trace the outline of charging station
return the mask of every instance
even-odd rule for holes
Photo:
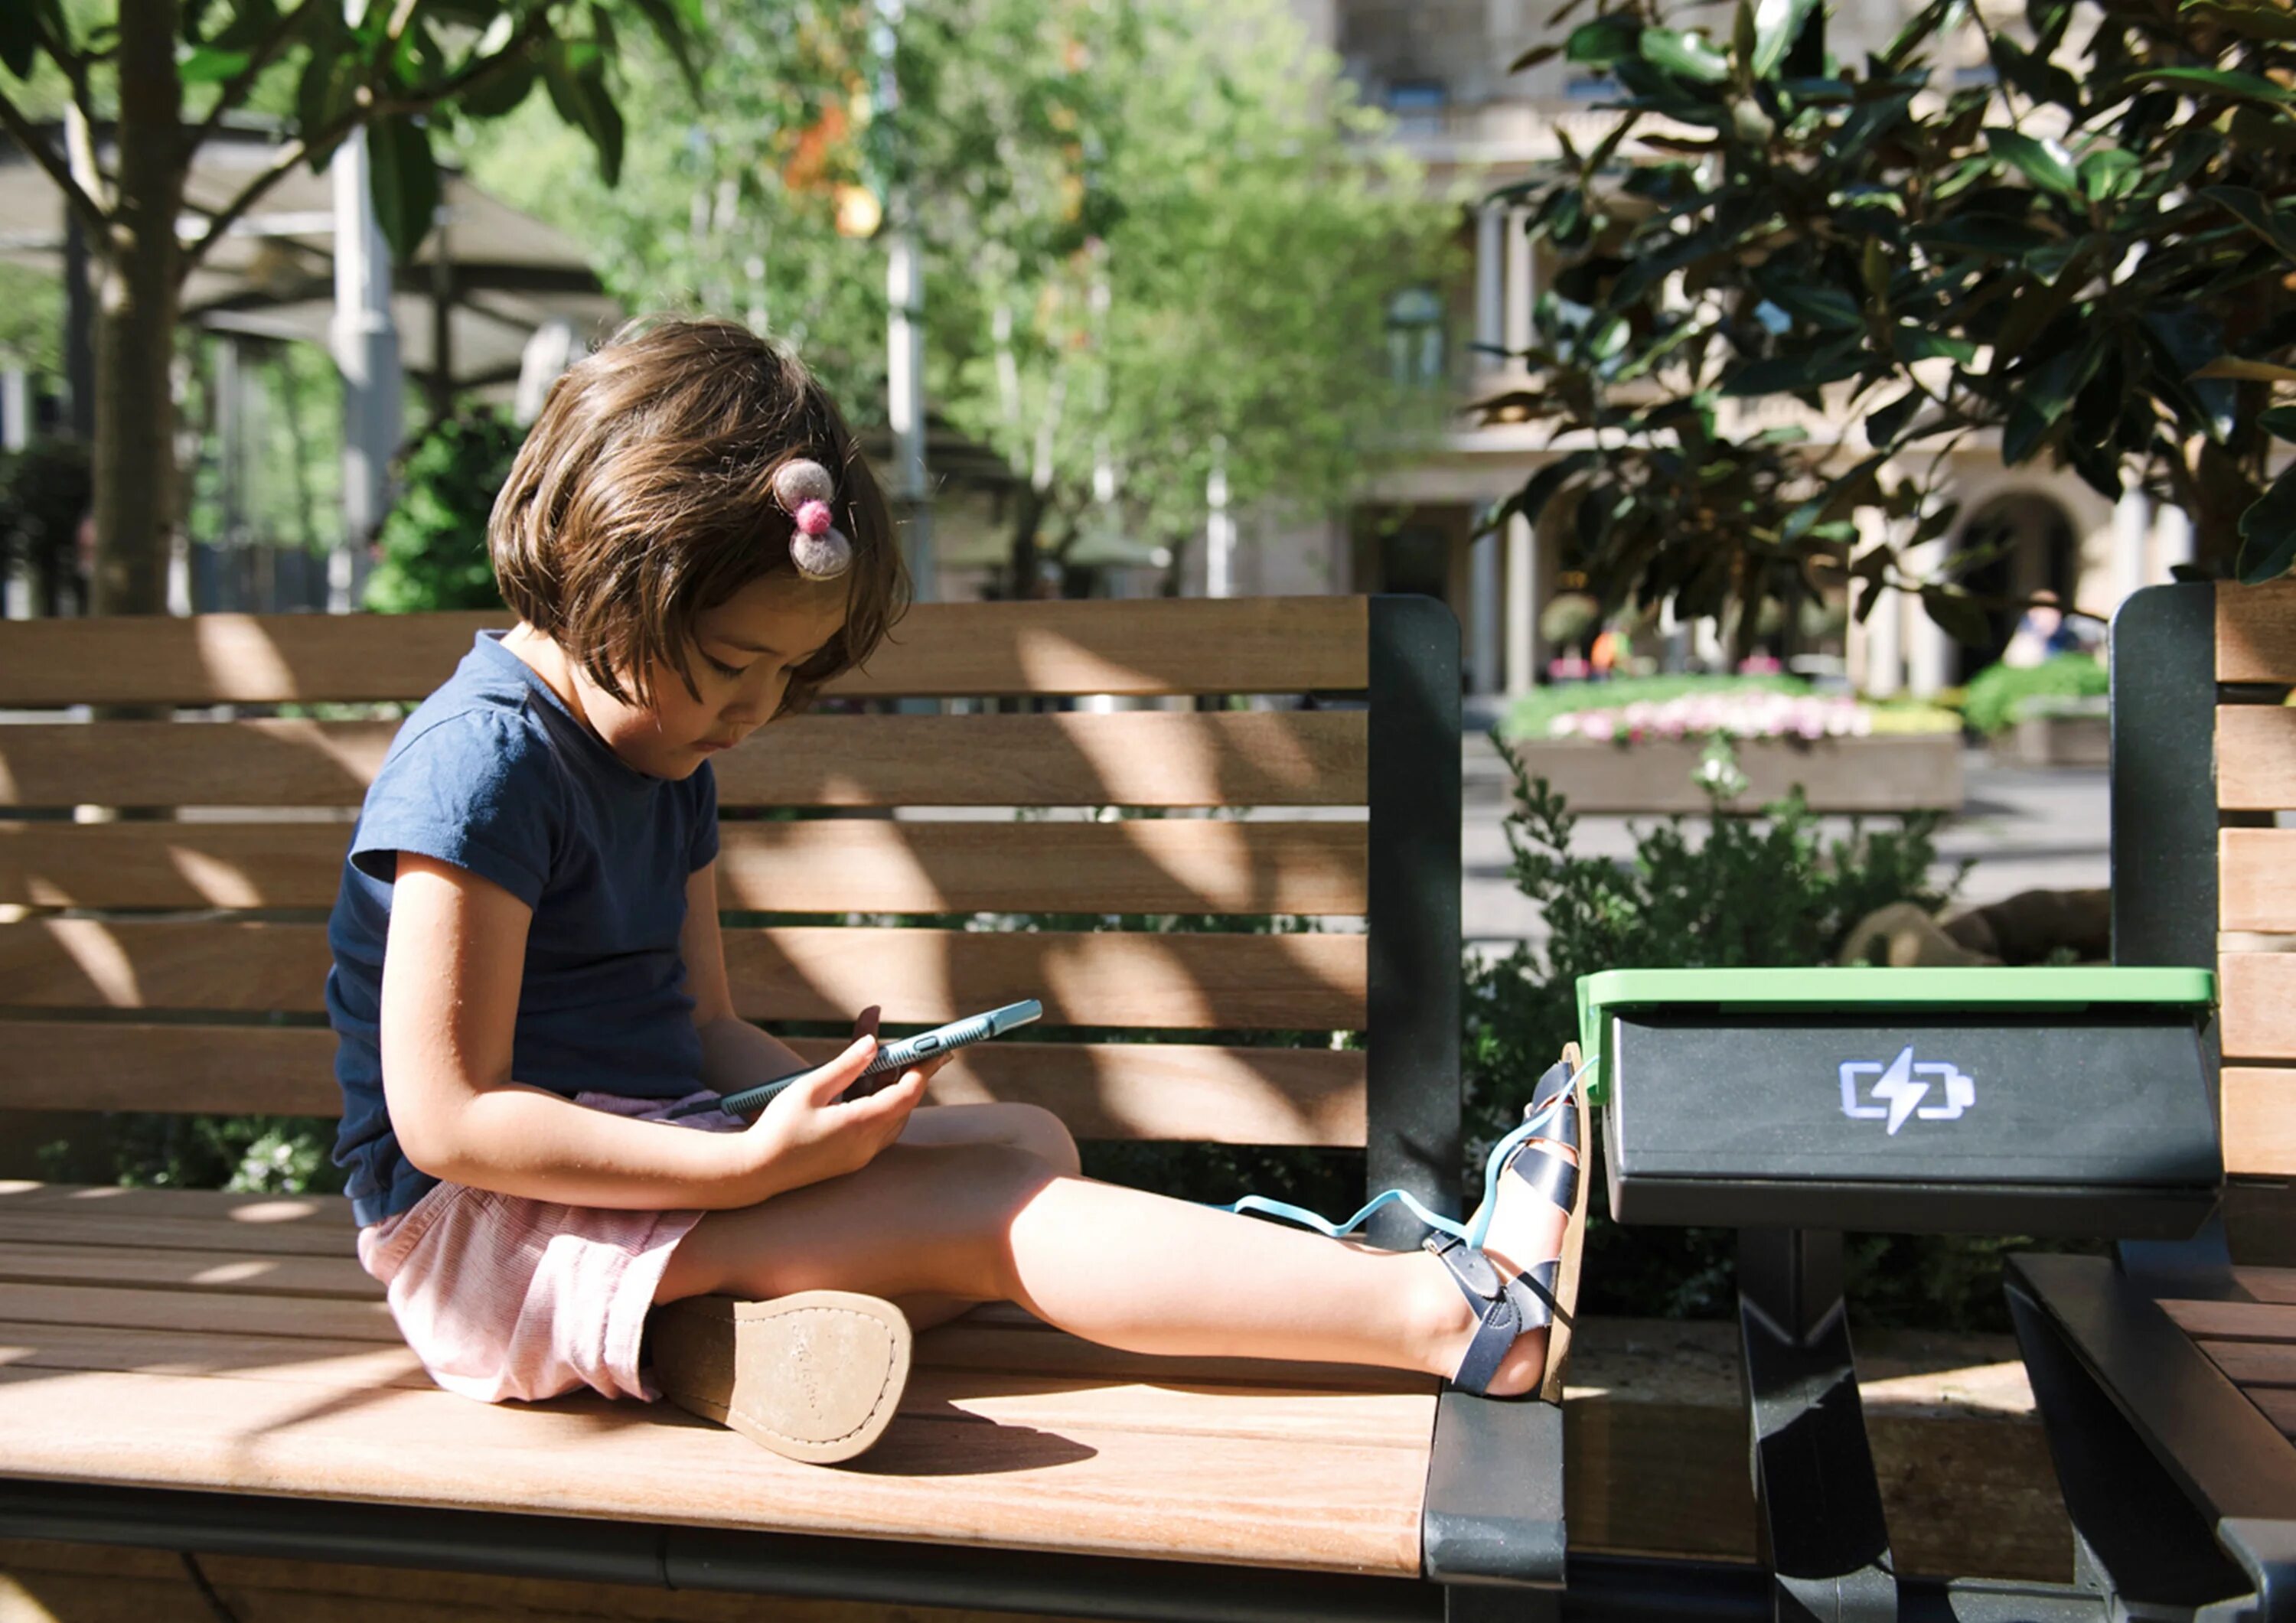
[[[1897,1580],[1854,1373],[1842,1289],[1842,1231],[2007,1234],[2115,1240],[2183,1239],[2213,1213],[2224,1176],[2215,1102],[2214,975],[2202,969],[2085,967],[2062,968],[1620,970],[1584,977],[1578,986],[1580,1038],[1600,1118],[1611,1215],[1620,1224],[1713,1225],[1740,1229],[1738,1282],[1755,1493],[1775,1574],[1777,1615],[1879,1622],[1899,1615]]]

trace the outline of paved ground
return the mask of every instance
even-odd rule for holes
[[[1967,757],[1965,807],[1940,836],[1940,851],[1948,868],[1965,858],[1976,862],[1958,893],[1964,902],[1988,902],[2033,888],[2070,889],[2103,886],[2109,882],[2107,775],[2102,768],[2022,769],[1996,766],[1979,750]],[[1507,772],[1486,737],[1472,734],[1464,740],[1464,932],[1469,941],[1503,949],[1519,939],[1539,939],[1544,934],[1537,910],[1507,880],[1508,848],[1502,822],[1512,803]],[[1629,818],[1590,816],[1579,822],[1578,850],[1624,858],[1633,851]]]

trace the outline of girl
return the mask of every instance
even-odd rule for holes
[[[346,1107],[336,1160],[348,1169],[364,1266],[384,1283],[399,1327],[440,1386],[488,1401],[575,1390],[671,1399],[800,1459],[849,1458],[878,1437],[900,1396],[912,1328],[1004,1299],[1081,1337],[1139,1352],[1336,1361],[1429,1372],[1496,1395],[1529,1392],[1543,1373],[1550,1286],[1575,1180],[1576,1107],[1551,1111],[1507,1159],[1480,1250],[1451,1239],[1430,1254],[1382,1252],[1081,1177],[1073,1141],[1051,1114],[1026,1105],[920,1106],[929,1070],[840,1103],[873,1052],[873,1010],[838,1061],[746,1125],[722,1113],[666,1114],[804,1068],[790,1049],[735,1016],[720,947],[711,760],[868,657],[906,601],[884,502],[837,411],[800,363],[737,325],[672,320],[626,332],[558,381],[492,512],[489,547],[514,629],[487,634],[400,731],[365,802],[333,914],[328,999]]]

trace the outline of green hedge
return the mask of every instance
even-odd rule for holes
[[[2014,667],[1998,663],[1987,668],[1968,684],[1963,711],[1966,725],[1988,738],[1994,737],[2015,724],[2027,701],[2099,698],[2109,694],[2109,675],[2103,663],[2090,654],[2068,652],[2054,655],[2036,667]]]

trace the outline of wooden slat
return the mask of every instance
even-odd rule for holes
[[[393,1344],[402,1340],[383,1301],[341,1299],[273,1297],[231,1291],[168,1291],[116,1286],[0,1283],[0,1321],[78,1326],[100,1326],[185,1332],[237,1333]]]
[[[2260,1387],[2253,1389],[2243,1389],[2245,1394],[2284,1435],[2296,1437],[2296,1391],[2267,1387]]]
[[[2274,705],[2219,706],[2216,713],[2217,794],[2219,806],[2231,810],[2267,810],[2296,807],[2296,709]]]
[[[286,1384],[169,1376],[0,1369],[0,1470],[12,1476],[283,1494],[743,1528],[1416,1575],[1427,1449],[1350,1444],[942,1421],[892,1426],[864,1471],[827,1471],[782,1460],[725,1430],[660,1411],[640,1414],[592,1398],[529,1406],[478,1406],[443,1393],[380,1389],[343,1404]],[[453,1470],[409,1471],[409,1459],[452,1460]],[[1416,1399],[1432,1421],[1432,1395]]]
[[[787,914],[1020,912],[1288,914],[1315,916],[1361,915],[1366,904],[1367,824],[1358,821],[1124,819],[1110,823],[836,819],[722,824],[718,889],[723,907]],[[217,823],[205,822],[0,823],[0,904],[95,908],[320,907],[333,904],[351,832],[348,823]]]
[[[1316,1382],[1201,1379],[1194,1360],[1168,1359],[1150,1380],[940,1365],[932,1358],[931,1336],[924,1337],[898,1412],[910,1420],[975,1419],[1044,1430],[1074,1427],[1275,1441],[1344,1437],[1356,1444],[1423,1449],[1436,1382],[1431,1378],[1398,1377],[1384,1390]],[[0,1323],[0,1360],[11,1367],[204,1376],[277,1381],[349,1394],[391,1387],[421,1389],[432,1385],[410,1351],[375,1348],[355,1342]]]
[[[2296,829],[2226,828],[2219,834],[2219,925],[2225,930],[2296,932]]]
[[[738,1009],[746,1018],[843,1021],[875,1003],[888,1022],[939,1022],[1029,996],[1042,1000],[1047,1025],[1173,1028],[1355,1029],[1362,1023],[1366,954],[1362,934],[1021,932],[800,927],[727,931],[725,953]],[[319,1012],[331,957],[323,925],[45,919],[0,925],[0,987],[14,1007]]]
[[[2216,593],[2217,677],[2218,681],[2296,683],[2296,584],[2283,580],[2255,587],[2220,583]]]
[[[2219,975],[2221,1039],[2225,1059],[2296,1059],[2296,954],[2271,952],[2226,952],[2219,956]]]
[[[2226,1340],[2296,1343],[2296,1305],[2226,1301],[2163,1299],[2160,1305],[2178,1325],[2197,1340]]]
[[[2263,1341],[2203,1340],[2199,1344],[2227,1377],[2244,1389],[2261,1386],[2296,1387],[2296,1345]]]
[[[2231,1066],[2221,1072],[2223,1154],[2228,1176],[2296,1176],[2296,1070]]]
[[[848,674],[827,691],[840,696],[1019,694],[1204,694],[1355,690],[1367,685],[1367,601],[1358,596],[922,604],[905,619],[864,671]],[[291,615],[52,619],[9,623],[0,629],[0,707],[60,707],[78,704],[357,701],[422,698],[446,678],[480,627],[507,624],[500,615],[446,613],[395,617]]]
[[[2234,1284],[2254,1299],[2267,1302],[2296,1303],[2296,1269],[2283,1266],[2234,1266],[2232,1272]]]
[[[1028,1044],[1008,1041],[963,1051],[935,1077],[930,1098],[936,1102],[1027,1102],[1054,1111],[1078,1137],[1355,1147],[1365,1143],[1364,1056],[1360,1051],[1160,1044]],[[10,1058],[0,1076],[0,1110],[79,1109],[339,1116],[341,1103],[332,1072],[336,1040],[325,1029],[23,1021],[0,1028]],[[791,1045],[808,1059],[825,1059],[840,1045],[824,1039],[797,1039]]]
[[[0,1180],[0,1214],[56,1212],[132,1223],[144,1219],[191,1221],[263,1231],[323,1229],[343,1235],[340,1244],[348,1247],[351,1209],[347,1201],[331,1195],[299,1195],[82,1184],[10,1179]]]
[[[224,1251],[268,1257],[339,1258],[351,1255],[352,1234],[347,1223],[259,1225],[190,1216],[130,1217],[103,1214],[98,1207],[17,1209],[0,1201],[0,1246],[20,1244],[198,1252]],[[327,1203],[348,1209],[347,1201],[332,1196]]]
[[[94,1285],[170,1292],[187,1291],[353,1301],[382,1300],[383,1287],[365,1273],[352,1256],[251,1255],[234,1251],[201,1251],[152,1247],[115,1247],[0,1242],[0,1283],[20,1284]]]
[[[955,716],[808,715],[783,719],[713,762],[723,807],[1049,806],[1192,807],[1360,804],[1365,796],[1366,715],[1365,711],[1139,712]],[[355,807],[360,803],[400,724],[269,719],[241,721],[52,723],[0,727],[0,806]]]

